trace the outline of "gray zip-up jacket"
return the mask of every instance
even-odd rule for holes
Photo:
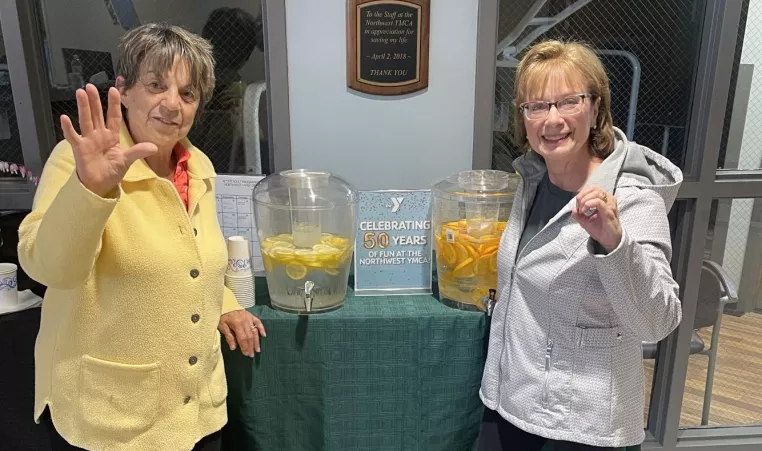
[[[681,321],[681,305],[670,267],[671,243],[667,213],[675,200],[682,177],[681,171],[664,157],[644,147],[629,142],[617,128],[615,150],[590,177],[587,184],[599,186],[616,197],[623,234],[620,245],[608,255],[597,254],[595,244],[584,230],[571,216],[573,199],[529,242],[517,258],[517,247],[538,185],[546,171],[543,161],[533,151],[517,159],[513,163],[522,180],[517,190],[508,225],[502,237],[498,254],[498,300],[492,315],[488,354],[480,394],[484,404],[521,429],[551,439],[570,441],[601,447],[619,447],[639,444],[643,441],[644,377],[641,343],[659,341],[671,333]]]

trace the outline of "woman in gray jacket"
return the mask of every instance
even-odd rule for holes
[[[480,394],[486,407],[479,443],[480,451],[505,450],[538,451],[550,440],[557,450],[613,449],[640,444],[643,440],[644,383],[641,342],[662,340],[676,328],[682,317],[677,285],[670,272],[671,242],[667,216],[683,179],[680,170],[659,154],[629,141],[612,123],[608,79],[601,63],[593,51],[581,44],[550,41],[532,46],[521,60],[516,74],[516,135],[519,145],[528,146],[527,153],[513,163],[522,180],[498,252],[498,300],[493,311],[489,347]]]

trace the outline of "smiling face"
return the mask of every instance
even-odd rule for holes
[[[544,85],[525,96],[524,102],[542,101],[551,102],[560,102],[565,99],[571,99],[580,94],[588,95],[583,99],[578,111],[571,114],[559,112],[560,105],[551,107],[546,117],[536,119],[524,118],[524,123],[527,139],[532,149],[548,161],[562,161],[590,155],[590,130],[595,126],[598,113],[598,101],[589,97],[589,93],[581,76],[575,76],[562,70],[557,69],[547,77]]]
[[[128,89],[124,88],[124,79],[120,78],[117,83],[120,88],[122,103],[127,111],[126,117],[131,134],[135,142],[152,142],[160,149],[171,149],[182,139],[186,137],[193,123],[199,104],[199,94],[192,87],[188,64],[179,58],[170,69],[163,74],[154,72],[149,68],[142,69],[134,85]]]

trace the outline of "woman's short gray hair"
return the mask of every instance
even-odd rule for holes
[[[124,77],[123,89],[131,89],[144,71],[151,71],[160,74],[166,74],[178,60],[187,62],[191,86],[195,92],[199,101],[199,113],[211,98],[215,84],[214,67],[214,59],[211,45],[207,40],[180,27],[166,24],[148,23],[132,29],[124,35],[119,46],[120,56],[116,74]]]

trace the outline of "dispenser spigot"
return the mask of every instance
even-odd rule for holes
[[[314,287],[314,282],[310,281],[306,281],[304,287],[304,303],[306,312],[311,312],[313,297],[312,291]]]

